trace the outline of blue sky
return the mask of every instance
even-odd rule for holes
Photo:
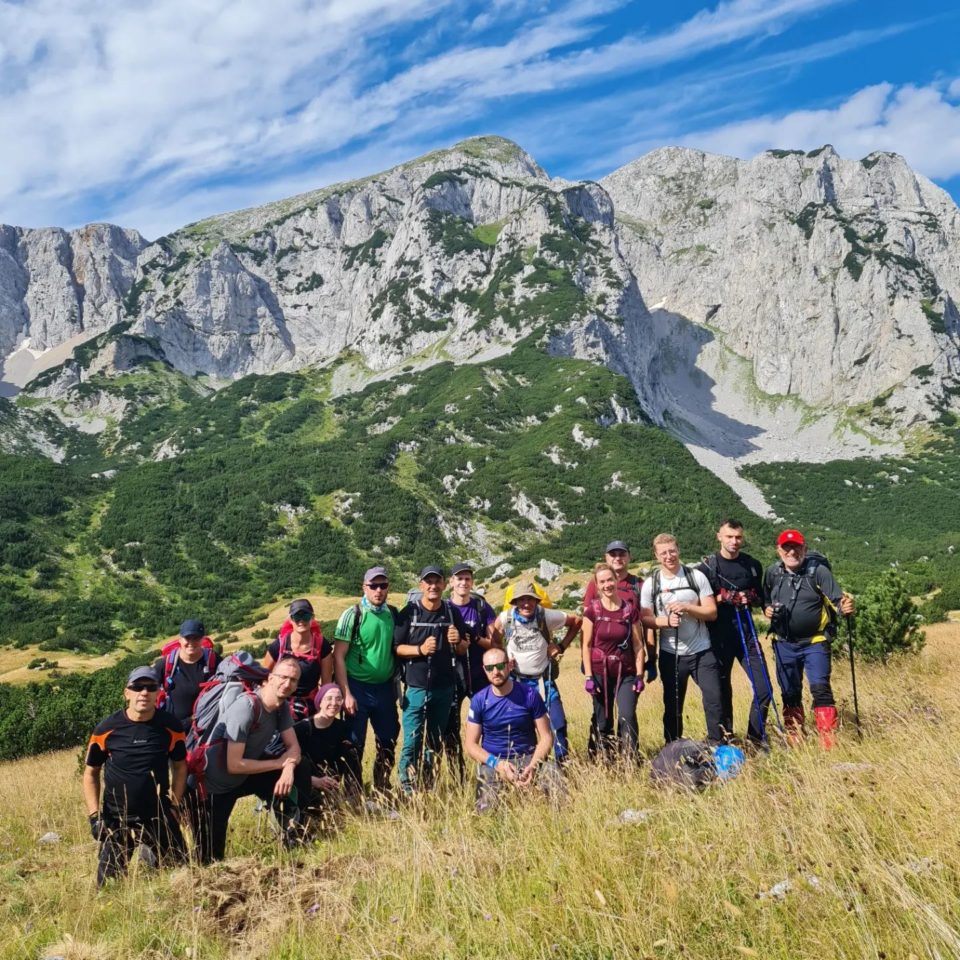
[[[682,144],[747,158],[769,147],[811,149],[830,141],[844,157],[861,157],[875,149],[894,150],[960,199],[960,14],[953,3],[931,0],[727,0],[722,3],[513,0],[473,3],[436,0],[115,0],[0,0],[0,124],[5,145],[0,154],[0,222],[31,226],[110,220],[154,237],[209,214],[250,206],[379,170],[468,136],[495,132],[517,141],[553,175],[597,178],[660,145]]]

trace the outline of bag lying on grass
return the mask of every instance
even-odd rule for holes
[[[657,786],[673,786],[694,790],[702,789],[714,782],[730,780],[737,776],[742,769],[745,757],[739,748],[729,746],[711,747],[708,743],[684,738],[666,744],[651,763],[651,779]]]

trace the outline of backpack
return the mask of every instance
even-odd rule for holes
[[[313,660],[322,659],[325,641],[319,624],[315,618],[310,623],[312,646],[309,654],[297,654],[298,659]],[[278,635],[278,650],[277,663],[285,656],[293,656],[289,641],[293,629],[293,622],[288,618],[281,626]]]
[[[626,601],[619,612],[622,616],[611,616],[598,598],[589,603],[589,611],[595,624],[593,639],[591,646],[591,667],[599,666],[601,675],[615,675],[619,677],[636,674],[636,664],[632,641],[632,613],[636,609],[634,605]],[[625,639],[620,644],[613,644],[609,641],[601,642],[596,624],[600,622],[625,624],[627,631]]]
[[[539,606],[545,608],[552,608],[553,602],[547,593],[538,583],[534,582],[533,587],[539,599]],[[509,611],[512,606],[512,600],[514,584],[512,582],[507,588],[504,596],[503,605],[503,611]]]
[[[213,678],[202,686],[195,704],[191,727],[186,737],[187,759],[188,772],[195,777],[198,792],[202,800],[206,796],[205,776],[210,748],[225,742],[223,721],[228,710],[241,696],[252,696],[255,702],[255,715],[254,730],[259,724],[263,706],[255,691],[269,677],[269,671],[254,660],[248,652],[241,650],[232,654],[220,663]]]
[[[719,574],[719,557],[717,552],[703,558],[699,566],[702,567],[713,590],[718,603],[723,602],[730,603],[734,594],[740,592],[730,588],[736,585]],[[744,592],[749,605],[756,606],[761,604],[762,597],[751,589]],[[759,580],[760,565],[754,560],[755,565],[750,572],[755,580]],[[729,587],[724,587],[719,581],[725,580]]]
[[[548,646],[553,642],[553,638],[546,624],[546,619],[544,609],[542,604],[538,604],[536,614],[536,625]],[[513,613],[512,612],[514,608],[511,606],[510,613],[504,626],[504,634],[505,646],[509,645],[511,633],[511,629],[515,629]]]
[[[717,779],[717,769],[709,743],[683,738],[666,744],[651,762],[650,777],[655,786],[674,787],[690,790],[701,790]]]
[[[652,574],[652,592],[651,607],[656,615],[657,611],[657,602],[659,597],[662,592],[661,585],[662,577],[661,568],[657,567]],[[699,601],[701,597],[700,591],[689,567],[685,565],[681,564],[681,571],[686,580],[688,588],[695,592]],[[661,611],[661,614],[666,611]]]
[[[179,663],[180,645],[179,638],[175,638],[162,647],[161,652],[163,659],[163,675],[160,692],[157,699],[157,709],[163,709],[175,685],[175,674]],[[206,636],[201,640],[202,650],[203,676],[208,678],[215,669],[217,660],[213,642]]]
[[[836,635],[838,611],[834,603],[825,595],[815,579],[815,571],[821,566],[832,572],[832,567],[828,558],[818,551],[808,550],[802,567],[797,575],[799,579],[794,589],[793,605],[795,604],[800,587],[799,581],[806,577],[813,588],[819,595],[827,608],[829,616],[829,622],[824,630],[825,635],[831,639]],[[781,560],[768,569],[768,576],[770,583],[770,591],[773,591],[773,577],[776,576],[778,585],[787,574],[786,568]]]

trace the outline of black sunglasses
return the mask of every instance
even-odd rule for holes
[[[487,673],[492,673],[496,671],[504,672],[507,667],[507,662],[498,662],[500,663],[486,664],[483,665],[484,669]]]
[[[157,692],[159,688],[158,684],[146,682],[146,683],[137,682],[129,686],[128,689],[134,692]]]
[[[367,586],[371,589],[376,590],[389,588],[389,582],[383,581],[379,581],[374,583],[368,583]]]
[[[299,623],[308,622],[313,619],[313,614],[305,611],[300,611],[291,615],[290,619],[294,622]]]

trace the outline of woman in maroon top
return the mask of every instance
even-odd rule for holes
[[[624,758],[636,758],[638,745],[637,698],[643,687],[643,675],[645,655],[638,602],[623,599],[618,592],[617,577],[612,567],[605,563],[598,563],[593,570],[597,594],[595,599],[585,605],[581,648],[586,692],[593,697],[593,714],[591,734],[588,744],[588,753],[594,757],[600,752],[609,760],[617,756],[617,741]],[[617,731],[614,739],[614,709],[617,716]]]

